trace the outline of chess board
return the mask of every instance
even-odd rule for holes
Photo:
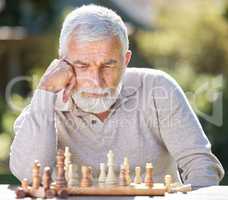
[[[135,186],[101,186],[83,187],[71,187],[67,188],[67,191],[69,195],[76,196],[162,196],[164,195],[166,191],[166,186],[165,188],[164,184],[154,184],[154,186],[152,187],[146,187],[146,186],[142,184]]]

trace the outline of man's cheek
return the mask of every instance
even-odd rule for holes
[[[94,80],[93,82],[92,78],[86,77],[77,77],[77,87],[78,89],[85,88],[91,88],[94,84]]]

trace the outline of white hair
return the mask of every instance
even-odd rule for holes
[[[84,5],[80,7],[75,9],[70,13],[66,17],[63,23],[62,29],[60,34],[59,45],[59,55],[65,56],[67,52],[67,46],[69,38],[73,34],[77,40],[82,41],[94,41],[101,40],[107,38],[111,36],[117,36],[121,43],[123,52],[127,51],[129,47],[129,43],[127,31],[127,28],[120,16],[110,9],[100,6],[91,4],[89,5]]]

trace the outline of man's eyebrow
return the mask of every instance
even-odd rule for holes
[[[106,65],[115,64],[117,63],[117,61],[113,59],[110,59],[109,61],[102,63]]]
[[[72,62],[74,63],[72,64],[79,64],[83,65],[87,65],[89,64],[79,60],[76,60]]]
[[[102,63],[102,64],[107,65],[115,64],[118,62],[116,61],[117,60],[111,59],[106,62]],[[83,65],[87,65],[89,64],[79,60],[76,60],[72,62],[74,63],[72,64],[79,64]]]

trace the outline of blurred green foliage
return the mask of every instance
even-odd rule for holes
[[[13,127],[14,122],[17,116],[18,116],[25,106],[29,104],[32,95],[32,91],[36,88],[40,78],[46,69],[46,68],[53,59],[57,57],[58,47],[58,41],[59,31],[55,31],[60,28],[61,22],[64,17],[61,15],[59,15],[60,18],[56,17],[56,22],[50,26],[42,33],[38,35],[34,36],[30,36],[26,38],[22,47],[20,50],[20,68],[22,68],[26,71],[22,75],[27,77],[29,81],[25,81],[29,87],[30,93],[28,93],[28,88],[22,86],[24,85],[21,81],[12,88],[12,95],[9,102],[6,98],[0,95],[0,159],[0,183],[15,184],[19,183],[15,177],[11,175],[9,168],[9,159],[10,145],[12,142],[14,136]],[[12,16],[6,13],[6,20],[10,19],[9,24],[13,25],[14,20],[13,18],[14,14],[12,12]],[[51,20],[46,20],[46,23],[51,24]],[[11,10],[10,6],[14,6],[10,4],[7,9]],[[0,24],[4,22],[3,17],[1,21],[0,19]],[[15,46],[21,44],[16,41]],[[23,19],[23,15],[26,15],[26,13],[21,13]]]
[[[138,44],[144,51],[151,63],[157,66],[167,66],[170,68],[186,65],[188,65],[198,72],[213,74],[216,73],[222,73],[227,71],[228,61],[228,28],[227,19],[221,15],[225,12],[224,8],[216,7],[216,3],[212,3],[212,1],[191,1],[196,3],[189,4],[187,3],[181,6],[183,7],[170,6],[169,4],[159,8],[160,12],[159,16],[154,20],[157,30],[153,32],[142,32],[138,34]]]

